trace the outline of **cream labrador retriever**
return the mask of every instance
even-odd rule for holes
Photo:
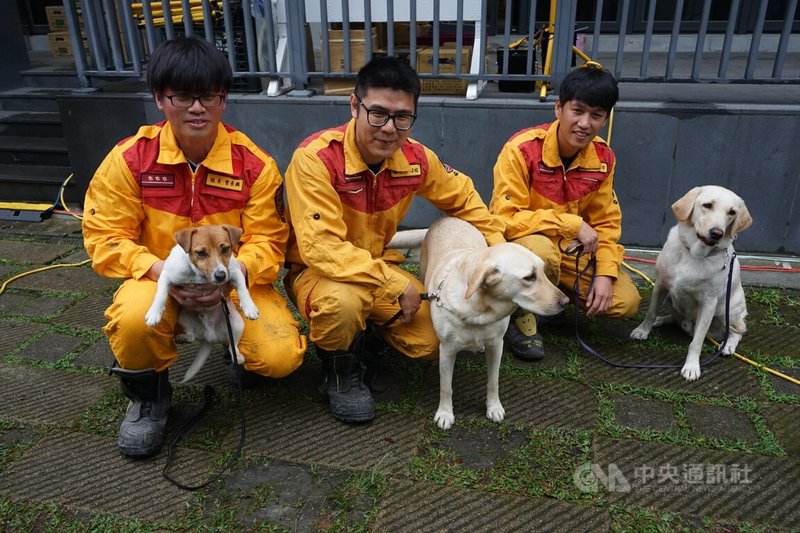
[[[452,378],[457,353],[462,350],[485,351],[488,371],[486,405],[486,417],[495,422],[501,422],[506,414],[499,397],[499,370],[503,348],[503,340],[512,312],[519,307],[539,315],[557,314],[569,301],[568,297],[552,284],[544,275],[544,261],[521,245],[509,243],[496,244],[488,247],[481,233],[469,223],[453,217],[446,217],[436,221],[428,230],[414,230],[399,233],[388,247],[418,247],[421,239],[420,271],[431,302],[431,315],[434,328],[440,341],[439,365],[440,383],[440,400],[434,419],[440,428],[449,429],[454,422],[452,399]]]
[[[738,260],[731,261],[734,252],[733,243],[736,235],[752,225],[752,219],[743,200],[730,190],[717,186],[703,186],[694,188],[673,204],[672,208],[678,222],[671,230],[656,262],[656,282],[645,319],[630,335],[632,339],[646,340],[652,328],[666,323],[677,322],[692,339],[681,375],[688,381],[697,380],[701,374],[699,361],[702,345],[707,334],[720,338],[724,336],[725,306],[729,268],[733,268],[731,289],[728,339],[722,353],[733,354],[746,328],[745,320],[747,313]],[[671,314],[657,317],[657,311],[663,302]]]

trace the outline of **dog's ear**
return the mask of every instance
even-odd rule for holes
[[[193,227],[189,227],[181,230],[177,231],[174,235],[176,242],[180,245],[182,249],[188,253],[191,248],[192,239],[197,229]]]
[[[735,237],[739,233],[750,227],[753,221],[751,215],[743,201],[740,205],[732,225],[732,237]]]
[[[681,198],[672,204],[672,209],[678,221],[684,221],[690,218],[695,202],[703,187],[695,187],[689,191]]]
[[[239,227],[231,225],[225,224],[224,223],[223,227],[227,232],[230,239],[231,245],[235,247],[238,243],[240,238],[243,233],[243,229]]]
[[[476,268],[475,270],[468,280],[467,290],[465,294],[465,299],[469,299],[480,287],[490,287],[496,284],[502,279],[502,275],[498,269],[492,264],[485,263]]]

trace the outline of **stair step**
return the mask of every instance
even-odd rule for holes
[[[66,166],[70,165],[66,140],[62,138],[52,137],[0,136],[0,164],[54,165],[61,166]]]
[[[14,136],[26,136],[59,137],[63,136],[63,131],[61,123],[60,114],[56,112],[46,111],[0,111],[0,134]]]
[[[19,165],[0,165],[0,183],[37,183],[56,184],[60,186],[69,176],[72,170],[69,166],[41,166]]]
[[[73,90],[62,88],[48,88],[22,87],[2,92],[0,94],[0,109],[4,110],[29,111],[39,111],[58,112],[59,110],[56,97],[73,94]]]
[[[58,199],[60,190],[63,183],[73,170],[67,166],[38,166],[16,165],[0,165],[0,200],[7,201],[52,203]],[[70,191],[75,180],[72,180],[65,191],[65,196],[68,202],[75,202],[75,191]]]

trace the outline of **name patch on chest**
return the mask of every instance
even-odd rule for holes
[[[142,173],[140,176],[141,187],[175,188],[175,174],[143,173]]]
[[[408,170],[391,170],[391,177],[412,177],[419,176],[421,172],[421,168],[419,164],[410,165]]]
[[[205,182],[207,186],[240,192],[243,190],[243,179],[237,178],[235,177],[209,173],[207,174]]]
[[[541,174],[548,174],[550,175],[555,174],[555,169],[547,166],[542,162],[538,162],[538,172]]]

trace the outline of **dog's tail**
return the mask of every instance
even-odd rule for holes
[[[203,365],[211,353],[213,345],[211,343],[204,341],[200,346],[193,361],[187,370],[181,383],[186,383],[196,375]]]
[[[407,249],[414,248],[420,248],[424,238],[427,233],[428,229],[419,229],[398,231],[387,245],[387,248]]]

